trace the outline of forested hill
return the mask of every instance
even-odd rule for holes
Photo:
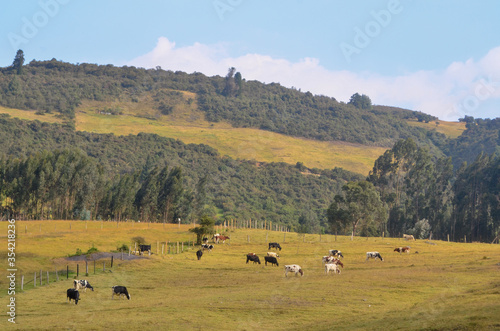
[[[227,121],[235,127],[251,127],[294,136],[326,141],[341,141],[387,147],[391,147],[398,139],[412,138],[421,144],[441,147],[445,142],[444,134],[429,134],[428,130],[408,125],[406,120],[430,121],[434,117],[418,112],[400,109],[396,111],[371,106],[371,101],[364,95],[354,94],[355,99],[347,104],[325,96],[315,96],[310,93],[283,87],[278,84],[265,84],[255,81],[247,81],[233,69],[224,77],[218,76],[208,77],[200,73],[189,74],[155,69],[144,70],[133,67],[115,67],[111,65],[77,64],[64,63],[54,59],[50,61],[33,61],[17,70],[10,67],[0,69],[0,105],[12,108],[61,113],[69,119],[73,118],[76,107],[86,100],[139,102],[146,95],[152,98],[154,108],[161,114],[169,114],[176,97],[172,90],[196,93],[199,109],[203,111],[208,121]]]
[[[331,199],[347,181],[363,179],[360,175],[340,169],[327,170],[309,169],[300,164],[293,166],[283,163],[266,164],[247,161],[239,161],[220,156],[217,151],[206,145],[185,144],[179,141],[150,134],[119,136],[74,131],[69,126],[35,121],[29,122],[10,118],[6,115],[0,115],[0,181],[0,197],[7,195],[19,199],[14,205],[15,210],[24,210],[25,216],[41,217],[31,205],[40,206],[41,194],[47,199],[59,200],[56,193],[71,184],[57,176],[69,177],[76,176],[71,185],[93,185],[96,192],[103,191],[99,200],[93,196],[95,192],[81,197],[82,201],[79,209],[93,210],[92,217],[118,217],[117,205],[126,206],[128,214],[121,210],[123,217],[139,217],[134,208],[134,196],[141,185],[148,185],[144,177],[157,168],[182,169],[182,187],[184,192],[199,193],[199,182],[205,182],[203,206],[210,208],[209,213],[224,218],[265,219],[281,224],[295,226],[300,217],[307,220],[310,227],[308,231],[318,231],[321,226],[326,227],[325,211]],[[79,167],[75,159],[83,158],[83,164],[92,164],[95,169],[84,175],[79,173],[64,175],[55,168],[62,167],[69,172]],[[188,210],[182,212],[183,221],[195,216]],[[14,166],[19,163],[14,158],[24,161],[31,154],[26,166]],[[190,197],[188,201],[179,205],[194,207]],[[60,151],[58,155],[47,156],[47,151]],[[75,191],[88,192],[84,187],[75,187]],[[72,215],[78,208],[72,208],[68,217],[81,217]],[[173,212],[166,221],[174,219]],[[81,156],[78,150],[83,151],[86,156]],[[75,179],[86,176],[84,181]],[[52,207],[53,213],[60,208]]]

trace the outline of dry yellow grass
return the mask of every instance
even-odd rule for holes
[[[406,122],[410,125],[420,127],[429,130],[434,130],[447,136],[451,138],[456,138],[461,135],[463,131],[465,131],[465,122],[449,122],[440,120],[432,122],[427,123],[419,122],[414,120]]]
[[[385,148],[338,142],[324,142],[301,138],[297,138],[262,130],[247,128],[233,128],[229,123],[212,123],[205,121],[203,113],[197,110],[195,101],[191,105],[183,104],[175,106],[172,115],[162,116],[154,113],[146,106],[148,102],[144,99],[144,103],[113,103],[112,105],[123,109],[124,114],[119,116],[97,114],[95,109],[109,107],[110,103],[86,102],[78,109],[76,116],[76,130],[100,133],[111,133],[119,135],[137,134],[141,132],[150,133],[181,140],[185,143],[206,144],[218,150],[221,155],[227,155],[233,158],[251,160],[262,162],[283,162],[291,164],[302,162],[306,166],[312,168],[328,169],[339,167],[366,175],[372,169],[374,161],[387,149]],[[185,98],[194,98],[194,94],[185,92]],[[146,117],[137,117],[138,114]]]
[[[61,118],[54,114],[48,114],[40,115],[36,114],[36,111],[27,111],[9,108],[0,106],[0,114],[3,113],[9,114],[12,118],[13,117],[19,118],[25,120],[38,120],[42,122],[57,123],[62,123],[63,121]]]
[[[372,169],[374,161],[385,152],[386,148],[339,142],[325,142],[293,137],[251,128],[233,128],[229,123],[211,123],[204,120],[204,114],[197,109],[196,100],[188,104],[187,100],[196,98],[194,93],[182,91],[186,102],[177,104],[172,114],[165,116],[161,115],[154,108],[151,96],[145,95],[140,98],[140,102],[119,101],[113,102],[84,101],[76,112],[76,130],[119,135],[137,134],[141,132],[150,133],[181,140],[185,143],[206,144],[218,150],[221,155],[227,155],[235,159],[254,160],[260,162],[282,162],[293,164],[300,162],[310,168],[330,169],[338,167],[365,175]],[[440,124],[409,121],[409,124],[440,132],[454,138],[462,133],[465,128],[463,123],[439,121]],[[8,113],[12,116],[30,120],[36,119],[49,122],[63,122],[53,115],[37,115],[33,112],[0,107],[0,112]],[[99,114],[98,111],[106,108],[119,108],[124,115],[109,115]]]

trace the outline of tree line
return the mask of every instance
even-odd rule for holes
[[[203,182],[198,184],[196,193],[186,187],[181,168],[164,166],[115,176],[106,176],[103,168],[97,161],[78,149],[67,149],[52,152],[44,151],[22,158],[0,158],[0,197],[6,200],[6,212],[17,219],[111,219],[120,221],[128,218],[154,222],[172,222],[180,218],[200,217],[205,202],[200,194],[204,189]]]
[[[366,180],[350,182],[342,187],[342,192],[335,196],[327,211],[329,224],[334,232],[341,230],[365,236],[371,236],[385,234],[389,236],[400,236],[404,233],[411,234],[418,238],[432,238],[446,239],[449,234],[453,240],[461,240],[465,238],[478,241],[491,241],[498,237],[500,226],[500,157],[481,153],[471,165],[464,164],[455,174],[453,170],[452,159],[448,157],[437,158],[432,156],[426,147],[420,147],[411,139],[398,141],[394,146],[377,159],[372,170]]]

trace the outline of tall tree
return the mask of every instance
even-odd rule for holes
[[[359,109],[370,110],[372,109],[372,105],[371,100],[367,95],[361,95],[358,93],[354,93],[351,97],[349,102],[348,103]]]
[[[352,237],[356,236],[356,230],[359,225],[367,229],[371,229],[385,223],[387,216],[387,209],[384,203],[380,200],[380,196],[373,184],[367,181],[360,181],[358,182],[349,182],[342,187],[343,195],[337,195],[334,199],[334,205],[329,208],[333,211],[333,215],[342,215],[343,219],[342,223],[351,225],[352,229]],[[337,219],[333,216],[330,220],[334,221]]]
[[[24,57],[24,53],[20,48],[17,52],[12,65],[13,69],[15,70],[18,75],[22,74],[23,69],[23,65],[25,61]]]
[[[237,85],[235,81],[234,75],[236,70],[234,67],[229,68],[229,69],[225,79],[225,87],[223,91],[223,95],[227,96],[225,97],[233,96],[236,94],[238,86]]]
[[[215,223],[214,219],[208,216],[203,216],[200,220],[199,225],[200,223],[200,225],[194,228],[189,229],[189,231],[195,233],[197,237],[197,242],[196,242],[198,245],[202,243],[202,238],[206,235],[214,234],[215,232],[214,227]]]

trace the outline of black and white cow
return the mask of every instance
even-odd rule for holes
[[[72,299],[75,301],[75,304],[78,304],[79,298],[79,291],[73,288],[69,288],[71,289],[67,289],[67,299],[70,303]]]
[[[129,301],[131,297],[126,287],[122,286],[113,286],[112,289],[112,300],[114,297],[114,295],[116,295],[120,297],[123,295],[128,298]]]
[[[255,263],[261,264],[259,257],[254,253],[249,253],[248,255],[247,253],[247,258],[246,263],[248,264],[249,261],[251,261]]]
[[[271,243],[269,243],[269,249],[268,247],[269,251],[271,248],[275,248],[280,250],[280,252],[282,248],[281,247],[279,243],[273,242]]]
[[[344,258],[341,251],[334,249],[330,250],[329,249],[329,254],[332,256],[336,257],[340,257]]]
[[[372,258],[374,259],[378,258],[382,261],[384,261],[379,252],[367,252],[366,255],[367,256],[366,261],[367,261]]]
[[[267,256],[263,257],[265,258],[265,266],[266,264],[266,267],[268,262],[272,264],[272,265],[276,264],[276,266],[279,266],[279,264],[276,258],[276,257]]]
[[[87,280],[75,280],[73,281],[74,287],[74,289],[78,290],[83,289],[86,291],[87,288],[90,288],[93,292],[94,290],[93,288]]]
[[[148,252],[150,256],[151,252],[151,245],[145,245],[141,244],[140,246],[139,244],[139,254],[142,255],[145,253],[143,252]]]
[[[211,252],[211,250],[215,247],[211,244],[202,244],[201,246],[202,250],[209,250],[207,251]]]
[[[203,254],[203,252],[201,249],[197,251],[196,254],[198,260],[200,260]]]

